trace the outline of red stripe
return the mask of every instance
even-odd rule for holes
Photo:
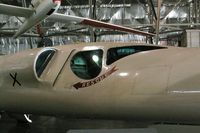
[[[95,20],[88,19],[84,19],[81,23],[81,24],[88,25],[96,27],[98,27],[110,29],[122,31],[136,34],[146,36],[154,36],[154,34],[150,33],[144,32],[137,30],[131,28],[118,25],[108,23],[95,21]]]

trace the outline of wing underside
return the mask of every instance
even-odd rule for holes
[[[145,36],[153,36],[156,34],[149,33],[134,29],[127,27],[114,24],[104,22],[91,19],[87,18],[79,17],[75,16],[67,15],[56,13],[52,14],[49,18],[48,16],[48,19],[58,22],[65,23],[70,21],[75,22],[77,22],[79,24],[87,25],[95,27],[102,28],[111,29],[125,32],[132,33]]]
[[[0,4],[0,14],[3,14],[12,16],[25,17],[27,18],[34,13],[34,10],[27,8],[16,6],[9,5],[5,4]]]

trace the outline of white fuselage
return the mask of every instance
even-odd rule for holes
[[[132,45],[131,43],[118,45],[113,43],[107,44],[98,43],[91,46],[86,44],[78,45],[70,45],[52,48],[57,50],[51,61],[47,66],[41,76],[37,77],[35,70],[35,61],[38,56],[43,50],[37,49],[24,52],[9,56],[1,57],[0,62],[0,109],[8,112],[53,115],[64,115],[75,118],[90,118],[113,119],[129,119],[137,121],[159,122],[188,123],[200,123],[200,85],[199,81],[200,77],[200,64],[198,61],[200,57],[200,49],[169,48],[152,51],[147,51],[131,55],[121,59],[109,65],[106,64],[108,49],[112,48]],[[85,80],[78,77],[73,73],[70,66],[72,58],[78,53],[82,51],[92,50],[93,49],[99,49],[103,50],[102,67],[102,71],[94,78],[89,80]],[[76,88],[75,85],[83,83]]]
[[[30,17],[25,19],[25,21],[13,37],[15,38],[19,36],[21,34],[25,32],[35,25],[36,25],[41,21],[43,20],[56,11],[59,7],[61,3],[61,1],[57,0],[58,1],[48,0],[35,0],[31,2],[30,8],[31,8],[35,11]]]

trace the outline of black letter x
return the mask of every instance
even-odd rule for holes
[[[14,80],[13,85],[14,88],[16,82],[20,87],[22,85],[17,81],[16,77],[17,79],[17,73],[14,74],[14,77],[10,72],[10,75],[13,79]]]

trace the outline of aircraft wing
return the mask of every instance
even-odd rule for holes
[[[25,17],[27,18],[31,16],[34,12],[35,11],[29,8],[27,8],[16,6],[15,6],[4,4],[1,3],[0,6],[0,14],[3,14],[12,16]]]
[[[145,32],[131,28],[118,25],[104,22],[91,19],[87,18],[79,17],[75,16],[67,15],[56,13],[52,14],[52,15],[48,17],[48,19],[58,22],[65,23],[70,21],[74,22],[72,21],[79,23],[79,24],[88,25],[95,27],[110,29],[122,31],[130,33],[132,33],[145,36],[154,36],[155,34]]]

